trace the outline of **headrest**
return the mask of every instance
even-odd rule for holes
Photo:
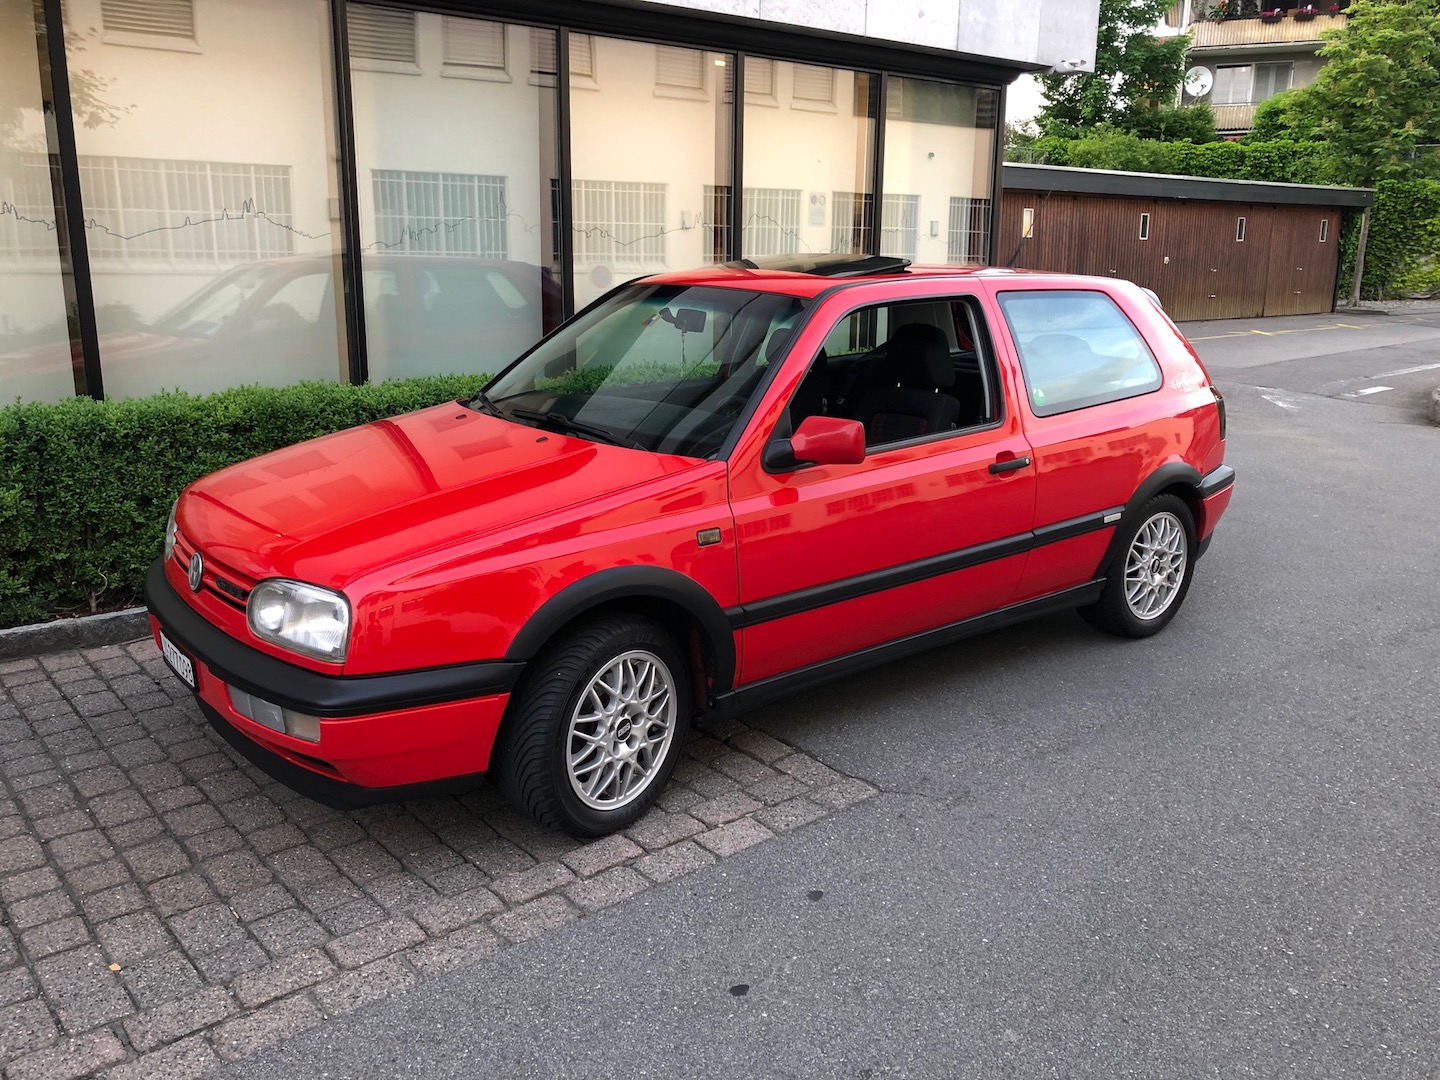
[[[937,327],[927,324],[908,324],[899,328],[888,342],[885,369],[886,376],[903,386],[929,389],[952,387],[956,379],[945,334]]]

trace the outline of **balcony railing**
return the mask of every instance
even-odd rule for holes
[[[1286,44],[1320,44],[1322,31],[1345,26],[1346,16],[1322,14],[1308,20],[1286,17],[1273,22],[1263,21],[1259,18],[1229,18],[1221,20],[1197,22],[1190,27],[1192,35],[1191,49],[1199,49],[1243,45]]]

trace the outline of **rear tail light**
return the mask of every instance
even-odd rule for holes
[[[1225,401],[1220,391],[1212,385],[1211,389],[1216,401],[1218,411],[1219,423],[1219,433],[1222,440],[1226,439],[1227,422]]]

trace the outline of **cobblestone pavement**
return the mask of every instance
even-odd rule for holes
[[[693,739],[660,805],[625,834],[584,843],[544,830],[505,808],[493,790],[341,813],[301,797],[251,766],[211,730],[149,641],[0,662],[0,1063],[7,1078],[193,1077],[435,975],[471,963],[867,798],[873,789],[736,722]]]

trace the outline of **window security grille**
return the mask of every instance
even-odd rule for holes
[[[413,12],[351,5],[348,10],[348,30],[350,54],[353,58],[404,63],[415,63],[417,58],[415,17]]]
[[[917,257],[918,237],[919,195],[888,194],[883,197],[881,212],[880,254],[904,258],[914,261]]]
[[[949,204],[949,214],[947,244],[947,262],[954,265],[983,264],[988,260],[991,200],[962,197],[951,197]]]
[[[728,260],[731,229],[731,210],[732,190],[729,185],[704,185],[704,209],[701,225],[703,232],[702,246],[706,260],[712,264]]]
[[[47,155],[42,154],[24,154],[15,167],[0,173],[0,258],[42,257],[54,260],[56,211],[53,202]]]
[[[604,264],[642,267],[664,262],[666,249],[665,228],[666,184],[639,182],[575,180],[574,185],[574,256],[577,264]]]
[[[393,170],[373,170],[372,181],[376,213],[376,251],[395,253],[418,253],[503,259],[508,257],[507,179],[499,176]]]
[[[863,253],[871,251],[870,240],[873,227],[873,193],[840,192],[836,190],[831,197],[832,230],[831,251],[839,253]]]
[[[800,189],[745,188],[743,193],[741,247],[743,257],[789,254],[797,253],[800,248],[799,228],[800,224],[801,193]]]
[[[101,0],[101,22],[105,32],[139,33],[190,39],[195,37],[193,0]]]
[[[505,29],[502,23],[445,16],[443,20],[444,62],[452,65],[501,70],[507,68],[506,57]]]

